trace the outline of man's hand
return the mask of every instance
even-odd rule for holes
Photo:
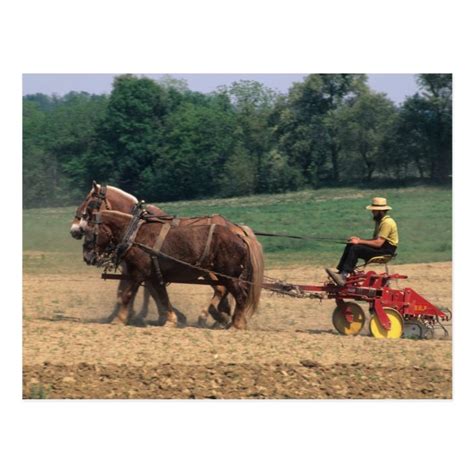
[[[361,239],[362,238],[356,236],[352,236],[346,241],[350,244],[355,244],[355,245],[359,244],[366,245],[376,248],[378,248],[382,247],[382,246],[385,241],[385,239],[381,237],[376,238],[378,239],[367,240]]]

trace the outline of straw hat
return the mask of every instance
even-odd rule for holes
[[[366,209],[371,210],[389,210],[393,209],[391,207],[387,205],[387,201],[386,198],[378,197],[373,197],[371,205],[367,206]]]

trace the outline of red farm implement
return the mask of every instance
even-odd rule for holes
[[[451,320],[451,313],[447,310],[443,312],[411,288],[397,289],[390,287],[391,282],[408,278],[407,276],[398,274],[389,274],[386,265],[386,272],[378,273],[371,271],[365,271],[365,265],[363,271],[357,271],[348,277],[344,286],[340,286],[330,281],[322,285],[297,285],[276,281],[267,282],[263,285],[268,290],[294,297],[305,297],[334,299],[336,303],[332,318],[334,327],[341,335],[358,335],[365,324],[366,316],[362,307],[353,301],[366,302],[369,306],[370,319],[369,326],[371,335],[377,338],[397,338],[404,337],[416,339],[427,338],[432,338],[434,334],[434,329],[438,324],[447,335],[448,333],[442,323]],[[386,263],[390,259],[378,257],[368,263]]]

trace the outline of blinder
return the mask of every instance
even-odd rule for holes
[[[102,216],[100,212],[99,212],[95,214],[94,215],[94,224],[97,225],[102,224]]]
[[[75,217],[76,219],[80,220],[86,216],[86,213],[84,212],[79,212],[79,210],[76,210]]]
[[[102,202],[98,199],[94,199],[96,200],[92,200],[88,203],[87,208],[91,210],[97,209],[98,210],[100,209]]]

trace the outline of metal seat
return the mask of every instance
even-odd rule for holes
[[[396,252],[395,254],[391,255],[390,254],[377,256],[373,257],[368,260],[362,265],[364,268],[368,265],[375,264],[384,264],[386,273],[389,273],[387,263],[397,256]]]
[[[386,264],[395,256],[393,255],[382,255],[380,256],[376,256],[371,258],[367,261],[366,262],[364,266],[366,266],[372,264]]]

